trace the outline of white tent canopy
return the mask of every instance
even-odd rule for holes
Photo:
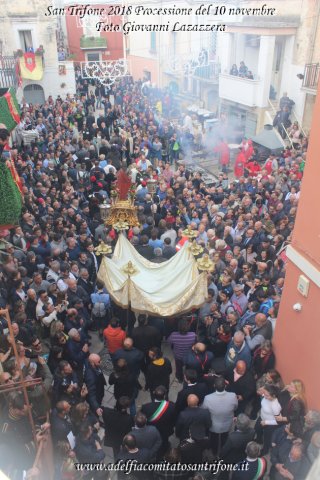
[[[205,301],[207,294],[207,273],[199,274],[196,262],[193,256],[187,248],[187,242],[181,250],[168,261],[161,263],[153,263],[141,256],[125,236],[121,234],[117,242],[112,259],[104,257],[98,273],[98,278],[103,281],[114,302],[124,308],[130,306],[133,311],[158,316],[172,316],[187,312],[194,308],[199,308]],[[129,277],[123,270],[130,260],[138,272]]]

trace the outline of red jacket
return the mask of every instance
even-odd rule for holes
[[[119,327],[114,328],[109,325],[103,332],[103,336],[104,336],[109,353],[111,354],[115,353],[115,351],[121,348],[122,348],[124,339],[126,338],[126,333]]]
[[[236,178],[243,176],[244,172],[244,166],[246,162],[246,158],[244,152],[242,151],[237,155],[234,167],[234,174]]]

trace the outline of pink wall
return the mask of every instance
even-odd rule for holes
[[[319,375],[320,357],[320,289],[310,280],[309,292],[307,297],[302,296],[297,289],[299,275],[303,273],[289,260],[287,270],[284,291],[282,298],[274,340],[277,362],[277,367],[287,382],[295,378],[301,379],[305,384],[309,407],[320,409],[320,379]],[[320,139],[319,131],[320,115],[320,86],[319,88],[314,111],[308,152],[294,232],[292,246],[320,272],[320,218],[319,209],[320,199],[319,176],[320,169],[319,165]],[[302,303],[302,312],[295,312],[292,307],[294,303]]]
[[[151,59],[147,59],[143,57],[129,55],[128,58],[129,62],[129,66],[130,72],[134,79],[134,80],[143,79],[144,77],[144,70],[151,72],[151,82],[158,84],[158,64],[157,60]]]
[[[90,52],[90,50],[82,50],[80,47],[80,39],[83,34],[83,29],[77,26],[77,16],[66,15],[66,21],[68,40],[69,52],[76,55],[75,61],[86,61],[85,52]],[[111,60],[116,60],[123,57],[123,38],[121,32],[105,32],[103,31],[99,34],[107,39],[107,50],[96,49],[102,52],[102,60],[106,61]],[[121,24],[121,17],[117,16],[112,16],[112,24]],[[89,5],[93,8],[96,5]],[[104,8],[108,8],[106,5]]]
[[[294,379],[301,379],[305,384],[309,408],[320,409],[320,384],[319,377],[320,355],[320,295],[319,288],[311,281],[307,299],[298,292],[297,287],[298,279],[302,272],[289,260],[285,285],[275,332],[274,344],[276,357],[276,368],[281,374],[285,382],[289,382]],[[297,312],[293,310],[293,305],[299,302],[302,306],[301,312]]]

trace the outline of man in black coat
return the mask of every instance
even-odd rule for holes
[[[90,296],[94,291],[93,285],[90,281],[90,276],[89,272],[87,268],[80,268],[80,277],[78,280],[78,287],[80,287]]]
[[[102,401],[104,396],[104,387],[106,383],[104,375],[100,367],[101,359],[99,355],[95,354],[90,354],[88,358],[88,362],[85,366],[84,375],[84,381],[87,387],[88,391],[88,395],[87,399],[89,404],[92,411],[99,416],[101,416],[103,412],[101,406]]]
[[[136,247],[136,249],[140,255],[141,255],[148,260],[151,260],[154,256],[154,249],[148,244],[149,240],[148,236],[143,234],[140,240],[140,244]]]
[[[187,408],[180,413],[177,420],[175,432],[177,437],[181,440],[189,438],[190,434],[190,429],[191,425],[195,424],[202,425],[206,432],[208,433],[211,426],[211,418],[209,410],[199,407],[199,400],[197,396],[193,394],[189,395],[187,400],[188,404]]]
[[[68,441],[67,435],[72,431],[72,426],[69,414],[71,407],[70,403],[62,400],[57,403],[55,409],[53,409],[50,420],[52,440],[54,445],[59,441]]]
[[[155,346],[160,347],[162,338],[160,332],[155,327],[148,325],[146,315],[141,314],[138,318],[138,327],[135,327],[132,332],[132,338],[134,347],[141,351],[142,351],[146,354],[148,353],[149,349]]]
[[[233,471],[232,480],[251,480],[255,478],[258,479],[263,479],[267,469],[267,460],[263,457],[259,457],[261,448],[258,443],[252,441],[247,444],[246,451],[247,458],[241,462],[237,464],[238,468]]]
[[[75,450],[78,461],[82,463],[101,463],[105,457],[105,453],[102,448],[101,443],[99,436],[95,433],[93,433],[93,429],[89,423],[85,422],[85,423],[81,425],[80,432],[76,439],[76,443]]]
[[[103,407],[103,419],[105,427],[105,437],[104,442],[105,446],[112,447],[114,456],[114,459],[118,457],[124,436],[128,434],[132,429],[134,422],[131,415],[128,412],[131,401],[128,397],[123,396],[119,399],[115,408]]]
[[[201,380],[205,374],[207,374],[211,366],[213,358],[212,352],[206,350],[206,345],[199,342],[193,345],[189,351],[185,356],[183,360],[186,369],[192,369],[196,371],[198,376],[198,380]]]
[[[136,327],[132,330],[132,334],[131,336],[133,341],[134,347],[143,352],[145,356],[141,367],[141,369],[145,374],[147,366],[149,363],[148,351],[153,347],[156,346],[160,348],[161,344],[162,336],[158,329],[153,326],[149,325],[147,319],[146,315],[138,315],[138,327]]]
[[[238,406],[236,414],[243,413],[248,403],[253,397],[256,391],[256,383],[253,375],[249,369],[248,371],[246,364],[243,360],[239,360],[236,364],[234,369],[226,378],[229,384],[226,391],[233,392],[237,395],[238,401]]]
[[[220,458],[226,463],[234,464],[239,462],[245,459],[246,455],[246,447],[248,443],[253,440],[255,433],[253,428],[250,428],[250,420],[248,416],[242,413],[237,416],[236,425],[236,429],[232,432],[229,433],[226,442],[223,446],[220,454]],[[224,478],[228,478],[228,475],[221,477]]]
[[[145,388],[150,390],[151,399],[153,400],[154,390],[159,386],[164,386],[168,393],[170,382],[170,375],[172,372],[172,368],[171,363],[169,359],[164,357],[161,351],[158,347],[154,347],[149,350],[150,365],[149,363],[146,373],[146,383]]]
[[[144,358],[144,354],[140,349],[133,347],[133,340],[127,336],[123,343],[123,348],[118,349],[113,356],[114,365],[121,358],[126,360],[129,371],[138,379],[140,373],[141,367]]]
[[[162,443],[161,452],[166,452],[169,444],[168,439],[174,432],[175,418],[176,420],[175,408],[174,404],[166,399],[167,392],[164,386],[158,386],[154,392],[154,401],[142,405],[141,412],[146,416],[148,425],[152,425],[156,427],[160,434],[162,439]]]
[[[184,379],[187,385],[180,391],[179,391],[175,405],[176,416],[183,410],[187,407],[187,399],[190,394],[193,394],[197,396],[199,400],[199,404],[201,405],[205,396],[209,394],[208,386],[204,383],[201,383],[197,381],[198,376],[196,370],[191,369],[187,369],[184,375]]]
[[[154,460],[157,458],[162,442],[160,434],[156,427],[151,425],[147,425],[147,418],[142,412],[138,412],[135,417],[135,426],[129,434],[131,434],[135,437],[138,449],[148,449],[150,453],[150,459]]]

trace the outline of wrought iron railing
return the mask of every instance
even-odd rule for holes
[[[7,88],[12,87],[17,88],[18,84],[17,63],[17,59],[13,56],[0,56],[0,88]]]
[[[217,80],[218,82],[219,74],[221,71],[221,67],[219,63],[209,61],[208,65],[199,66],[195,68],[193,76],[198,78],[201,79],[210,81]]]
[[[303,82],[302,87],[305,88],[312,89],[316,90],[318,86],[320,71],[320,64],[318,63],[314,63],[310,64],[306,64],[305,67]]]

